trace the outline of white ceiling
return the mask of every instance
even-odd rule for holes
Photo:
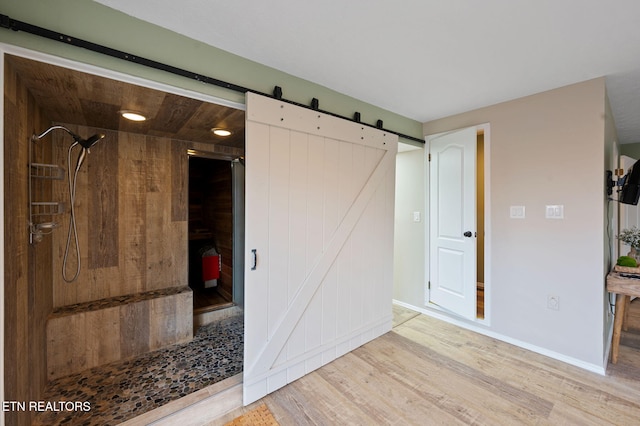
[[[133,16],[263,64],[322,85],[372,104],[422,122],[598,77],[605,76],[620,143],[640,142],[640,0],[353,0],[179,0],[96,0],[103,4]]]

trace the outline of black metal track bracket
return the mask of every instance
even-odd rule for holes
[[[282,90],[279,86],[275,86],[273,95],[268,94],[245,87],[183,69],[108,47],[60,33],[13,19],[6,15],[0,14],[0,27],[15,31],[20,31],[85,49],[98,53],[123,60],[191,79],[208,84],[243,93],[250,92],[280,100],[295,105],[327,114],[342,119],[360,123],[360,113],[356,113],[353,119],[327,111],[319,110],[319,100],[313,98],[311,106],[288,100],[282,98]],[[423,139],[382,128],[382,120],[378,120],[375,126],[364,123],[361,124],[371,127],[375,127],[408,140],[424,143]]]

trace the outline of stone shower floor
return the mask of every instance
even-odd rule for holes
[[[242,372],[244,323],[242,315],[236,315],[201,327],[190,342],[161,349],[130,360],[113,363],[98,367],[52,381],[46,389],[43,400],[49,402],[69,401],[90,403],[90,411],[48,411],[39,413],[33,424],[38,425],[112,425],[120,423]]]

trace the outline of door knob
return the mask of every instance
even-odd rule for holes
[[[471,231],[467,231],[462,234],[466,237],[472,237],[472,233]]]

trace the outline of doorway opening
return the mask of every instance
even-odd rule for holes
[[[476,248],[476,279],[477,283],[476,290],[476,314],[478,319],[484,319],[485,315],[485,305],[484,268],[485,258],[484,254],[485,240],[485,185],[484,162],[484,129],[480,128],[477,133],[476,160],[476,217],[477,223],[476,227],[477,231]]]
[[[237,289],[232,290],[232,308],[216,310],[217,318],[208,318],[206,328],[197,324],[187,283],[188,173],[189,161],[185,153],[197,147],[205,155],[225,160],[226,168],[233,168],[234,159],[244,155],[244,111],[239,104],[217,103],[207,97],[192,98],[188,92],[110,72],[88,71],[80,64],[16,48],[12,55],[2,50],[5,144],[16,152],[4,165],[4,173],[20,184],[4,187],[5,219],[5,253],[12,253],[10,267],[5,270],[5,282],[15,282],[25,291],[4,293],[5,331],[4,363],[6,399],[20,401],[32,399],[58,401],[71,394],[102,407],[101,412],[117,418],[100,417],[96,422],[117,423],[222,381],[242,371],[244,323]],[[76,283],[64,283],[59,271],[66,237],[59,231],[49,233],[37,244],[29,243],[28,228],[17,223],[28,216],[30,189],[38,202],[64,203],[65,181],[40,177],[31,189],[27,178],[33,173],[28,152],[30,147],[38,164],[68,168],[67,143],[63,136],[47,135],[47,140],[33,146],[32,133],[60,124],[79,134],[105,133],[109,143],[95,146],[78,181],[78,197],[84,201],[77,210],[83,267]],[[129,122],[115,113],[126,108],[154,114],[146,122]],[[36,412],[12,412],[9,423],[34,424]],[[216,138],[210,130],[213,118],[233,132],[227,139]],[[153,390],[145,380],[153,359],[158,361]],[[76,413],[71,423],[83,423],[83,415],[97,418],[96,410]],[[243,261],[233,261],[242,270],[232,276],[242,285]],[[57,221],[69,220],[68,210],[55,211]],[[57,424],[61,421],[47,418],[40,424]],[[68,89],[62,94],[53,92],[62,84]],[[49,412],[41,414],[67,416],[68,412]],[[206,355],[206,360],[187,358],[187,354],[197,356]],[[79,325],[74,328],[59,321],[68,321]],[[104,386],[107,381],[112,386],[110,395]],[[167,360],[179,361],[171,368]],[[192,333],[192,319],[197,331]]]
[[[193,316],[234,306],[234,261],[233,257],[234,237],[233,185],[232,162],[228,160],[211,158],[205,156],[189,155],[188,193],[188,283],[193,292]]]

